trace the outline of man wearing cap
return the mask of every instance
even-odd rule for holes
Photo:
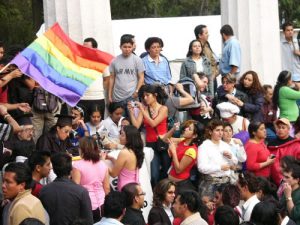
[[[227,74],[222,77],[222,85],[217,89],[213,104],[215,106],[220,103],[225,102],[230,102],[235,105],[239,104],[238,103],[238,101],[247,102],[248,102],[248,98],[246,94],[243,92],[235,88],[236,81],[236,77],[234,75],[230,74]],[[239,113],[240,115],[244,115],[243,108],[244,107],[240,107],[240,111]]]
[[[5,142],[4,141],[4,146],[8,149],[12,150],[12,160],[14,160],[18,162],[23,162],[30,156],[32,152],[35,148],[35,144],[33,140],[34,130],[32,123],[31,118],[33,115],[30,113],[25,113],[27,114],[22,114],[16,117],[15,118],[18,123],[22,128],[22,129],[15,134],[11,136],[9,140]]]
[[[284,34],[284,38],[281,41],[281,54],[282,70],[286,70],[291,72],[293,74],[295,73],[300,74],[300,53],[298,44],[296,39],[293,38],[294,34],[294,30],[293,25],[291,22],[287,22],[282,25],[282,29]]]
[[[36,145],[36,149],[39,151],[47,151],[51,152],[51,154],[58,152],[65,152],[69,150],[73,147],[69,137],[69,135],[72,130],[72,121],[73,117],[69,115],[56,115],[56,117],[58,117],[56,125],[50,129],[50,131],[42,135],[38,140]]]
[[[271,176],[274,182],[278,185],[279,185],[282,178],[282,175],[280,171],[280,160],[285,156],[289,155],[293,156],[298,159],[300,159],[300,139],[295,139],[290,136],[290,133],[291,125],[288,119],[284,118],[281,118],[275,121],[275,123],[276,136],[277,136],[275,140],[268,144],[268,148],[270,151],[270,153],[275,155],[276,159],[274,163],[271,167]]]

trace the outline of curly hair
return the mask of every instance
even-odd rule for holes
[[[205,128],[205,133],[204,135],[205,139],[211,139],[211,133],[215,128],[219,126],[223,126],[223,122],[222,121],[217,119],[212,119],[214,120],[211,120]]]
[[[250,94],[254,95],[259,93],[263,93],[263,89],[261,84],[259,80],[259,78],[256,72],[251,70],[246,72],[242,75],[242,76],[239,81],[239,83],[244,91]],[[253,81],[252,86],[250,88],[246,88],[244,85],[244,80],[247,75],[250,75],[248,74],[252,75]]]
[[[143,150],[144,146],[139,130],[135,127],[131,125],[129,125],[124,127],[124,131],[126,138],[126,142],[125,147],[133,151],[136,157],[137,161],[137,167],[140,169],[144,160],[144,154]]]
[[[163,201],[165,200],[166,196],[166,195],[168,191],[172,186],[176,187],[176,183],[168,179],[163,179],[154,187],[153,196],[153,206],[156,207],[162,207]]]

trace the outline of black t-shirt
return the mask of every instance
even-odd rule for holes
[[[290,136],[289,137],[285,139],[281,139],[277,137],[276,139],[268,144],[268,146],[279,146],[284,144],[290,141],[296,139]]]

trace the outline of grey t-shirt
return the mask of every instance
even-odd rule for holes
[[[128,98],[133,95],[137,86],[138,80],[138,74],[144,71],[145,71],[144,65],[141,59],[137,56],[133,54],[127,57],[125,57],[121,54],[115,58],[111,64],[109,69],[111,73],[114,73],[115,77],[115,81],[113,89],[112,98],[114,102],[119,102],[124,100]]]
[[[169,96],[165,103],[166,107],[167,105],[168,111],[168,117],[173,117],[175,115],[176,117],[177,110],[180,106],[180,102],[179,97],[173,96]]]

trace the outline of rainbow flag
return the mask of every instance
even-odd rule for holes
[[[85,47],[71,40],[62,30],[58,23],[56,23],[48,30],[44,34],[38,38],[20,53],[9,63],[16,64],[20,70],[40,84],[44,89],[60,98],[61,99],[71,106],[75,106],[83,95],[87,87],[100,76],[101,76],[105,68],[109,65],[113,58],[113,56],[107,53],[98,50]]]

